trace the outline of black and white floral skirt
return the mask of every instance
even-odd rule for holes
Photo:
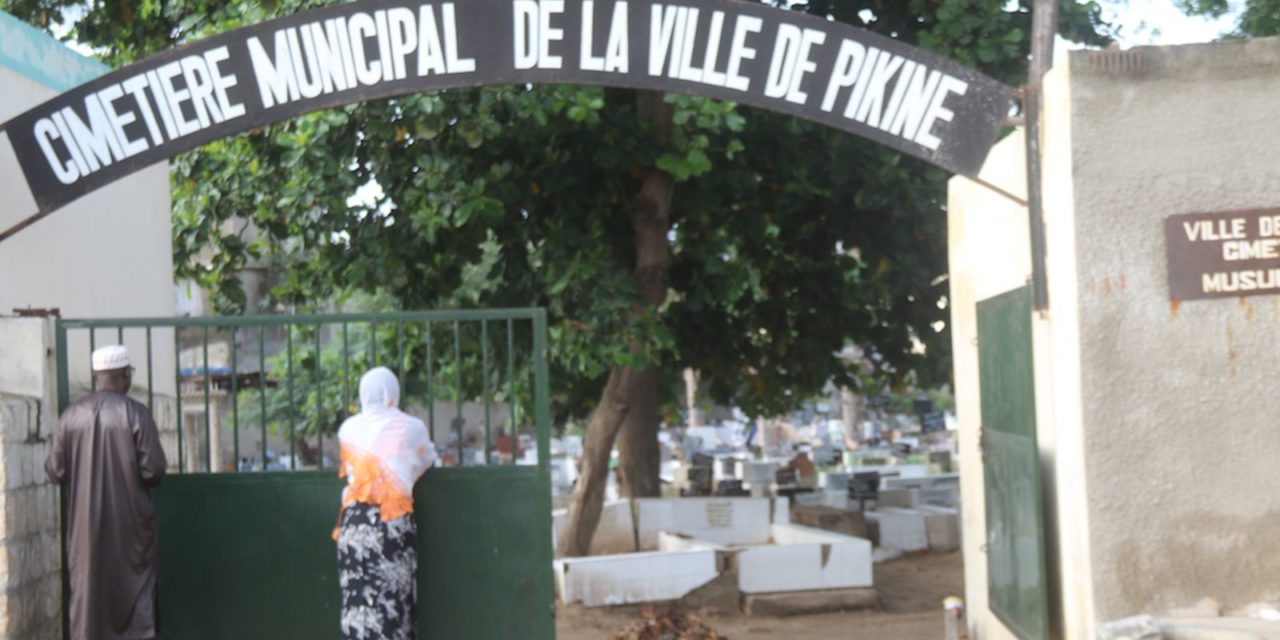
[[[339,524],[338,551],[339,581],[342,601],[341,628],[343,640],[414,640],[416,615],[416,527],[412,514],[389,522],[383,522],[378,507],[356,502],[344,510]]]

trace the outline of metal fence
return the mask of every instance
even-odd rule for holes
[[[397,374],[401,384],[401,408],[425,421],[446,466],[533,463],[548,468],[549,426],[545,310],[515,309],[227,317],[60,320],[57,329],[59,411],[64,410],[73,399],[95,391],[88,353],[105,344],[128,344],[135,363],[135,396],[155,412],[171,390],[174,404],[171,417],[177,430],[177,472],[267,471],[336,467],[336,432],[343,419],[359,411],[358,379],[365,370],[382,364]],[[231,465],[225,464],[224,422],[229,420]]]

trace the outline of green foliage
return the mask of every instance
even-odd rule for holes
[[[319,112],[216,142],[172,162],[175,270],[214,292],[223,312],[243,312],[246,298],[236,275],[252,260],[268,265],[279,278],[272,300],[301,309],[353,291],[381,293],[405,309],[469,306],[546,306],[550,319],[553,402],[560,416],[583,415],[592,405],[609,368],[656,363],[664,380],[676,380],[682,367],[697,368],[712,397],[756,413],[784,412],[828,382],[858,385],[856,371],[833,355],[850,342],[865,347],[879,376],[929,385],[949,378],[946,263],[945,173],[931,166],[812,123],[703,98],[667,96],[673,117],[658,130],[637,110],[636,92],[595,87],[505,86],[410,95]],[[815,0],[786,7],[848,22],[918,45],[1016,85],[1025,75],[1031,0]],[[71,37],[100,49],[108,62],[120,64],[196,38],[319,4],[300,0],[182,0],[91,4],[83,14],[64,13],[76,0],[0,0],[9,11],[43,26],[72,19]],[[637,316],[631,211],[643,175],[656,166],[675,177],[668,301]],[[1064,2],[1061,32],[1071,40],[1104,44],[1098,4]],[[384,193],[369,203],[349,199],[370,182]]]
[[[270,432],[282,437],[292,432],[301,436],[332,436],[345,418],[359,411],[359,379],[367,369],[384,365],[397,373],[401,384],[401,406],[413,411],[440,402],[491,402],[512,405],[517,419],[532,415],[528,323],[512,324],[514,349],[508,370],[507,323],[490,321],[486,330],[477,322],[455,323],[413,324],[357,324],[293,327],[285,348],[267,359],[265,368],[273,385],[266,390],[266,419]],[[240,414],[254,420],[263,413],[261,393],[254,391],[239,395]],[[507,422],[510,415],[493,415],[494,423]],[[437,432],[450,428],[448,423],[432,425]]]
[[[1280,0],[1248,0],[1241,11],[1234,32],[1227,34],[1227,38],[1264,37],[1280,35]],[[1188,14],[1219,18],[1229,13],[1239,3],[1233,3],[1226,0],[1178,0],[1177,5]]]

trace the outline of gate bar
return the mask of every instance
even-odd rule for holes
[[[265,354],[265,325],[259,325],[258,337],[259,349],[260,402],[261,416],[261,458],[260,462],[262,471],[267,471],[268,434],[267,403],[266,365]]]
[[[287,389],[288,397],[287,401],[289,421],[289,436],[290,466],[291,471],[296,469],[295,421],[293,359],[293,344],[292,325],[286,327],[287,339]]]
[[[492,464],[491,455],[491,440],[490,415],[491,395],[489,375],[489,345],[488,320],[481,320],[482,360],[483,392],[484,396],[485,448],[484,453],[486,466]]]
[[[214,460],[221,457],[219,452],[214,453],[211,438],[211,432],[212,428],[210,402],[211,378],[210,374],[208,350],[209,340],[209,326],[205,326],[203,333],[203,357],[204,381],[205,439],[207,460],[206,465],[207,472],[211,473],[215,472],[214,466]]]
[[[185,443],[183,419],[183,403],[181,381],[181,355],[180,328],[174,324],[175,387],[176,405],[176,421],[178,433],[178,447],[179,471],[185,474]]]

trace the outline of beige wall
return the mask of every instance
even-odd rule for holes
[[[1094,593],[1099,621],[1187,606],[1211,596],[1229,608],[1280,596],[1280,363],[1280,296],[1193,301],[1179,305],[1169,302],[1162,220],[1172,214],[1280,206],[1280,128],[1274,120],[1280,99],[1280,39],[1139,50],[1122,54],[1076,52],[1070,57],[1075,249],[1077,261],[1081,408]]]
[[[1280,597],[1280,429],[1280,361],[1280,296],[1170,303],[1162,220],[1172,214],[1280,206],[1280,129],[1272,121],[1280,99],[1280,39],[1113,52],[1073,52],[1046,80],[1043,183],[1048,241],[1049,313],[1034,318],[1038,430],[1045,478],[1052,617],[1063,638],[1093,638],[1098,624],[1141,613],[1159,615],[1212,596],[1228,610]],[[975,302],[1025,283],[1028,269],[1025,210],[962,177],[950,183],[952,320],[962,461],[967,596],[974,639],[1012,637],[987,609],[982,467],[977,451],[979,416]],[[984,171],[983,178],[1006,189],[1022,180],[1021,140],[1014,136],[1000,143]]]
[[[979,427],[981,423],[978,366],[976,303],[1025,284],[1030,272],[1029,233],[1025,207],[1011,199],[962,176],[950,180],[948,203],[950,303],[957,418],[960,424],[958,457],[961,477],[961,489],[965,589],[971,632],[975,638],[1008,640],[1015,637],[988,611],[984,476],[979,447]],[[979,178],[1019,198],[1025,198],[1024,137],[1021,128],[998,143]]]
[[[175,308],[168,171],[164,162],[88,195],[0,243],[0,315],[9,314],[16,308],[59,308],[63,318],[173,317]],[[0,59],[0,123],[56,95],[57,91],[6,67]],[[172,332],[155,332],[155,385],[158,391],[173,394]],[[82,333],[68,343],[72,362],[85,365],[71,369],[72,381],[87,385],[88,338]],[[0,198],[0,229],[27,216],[26,205],[17,198]],[[126,341],[139,365],[143,365],[146,348],[142,331],[126,333]],[[0,185],[12,185],[17,168],[0,159]],[[98,344],[116,343],[115,330],[98,332]],[[145,383],[146,366],[140,366],[136,380]]]

